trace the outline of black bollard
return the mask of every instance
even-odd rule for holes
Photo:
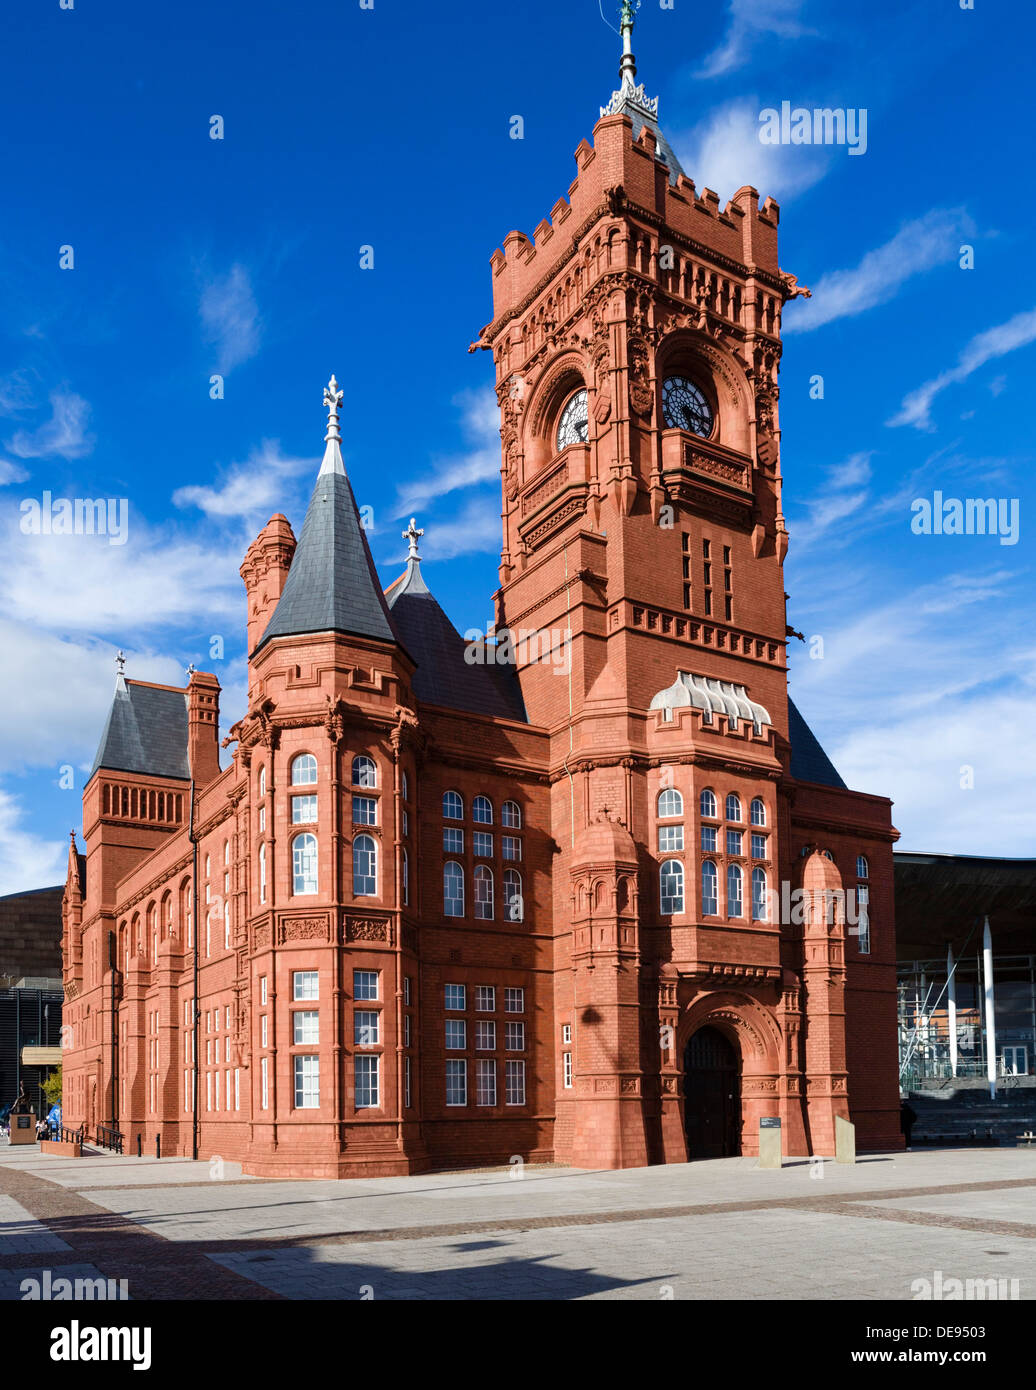
[[[160,1134],[157,1134],[155,1142],[155,1155],[157,1159],[161,1159],[161,1141]]]
[[[137,1141],[137,1156],[140,1157],[142,1156],[142,1136],[138,1132]]]

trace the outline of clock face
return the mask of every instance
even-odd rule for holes
[[[560,450],[573,443],[586,443],[588,439],[588,400],[586,388],[576,392],[568,401],[561,415],[557,431],[556,448]]]
[[[663,411],[666,424],[670,427],[683,429],[706,438],[711,434],[713,426],[712,411],[704,395],[699,388],[685,378],[673,375],[663,382]]]

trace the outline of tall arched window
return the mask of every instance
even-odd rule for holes
[[[869,878],[869,866],[867,858],[862,855],[858,855],[856,861],[856,877],[859,879],[865,879]]]
[[[660,870],[660,910],[662,915],[672,915],[684,912],[684,872],[682,864],[676,860],[669,860],[662,864]]]
[[[377,770],[375,762],[369,756],[359,755],[352,760],[352,783],[357,786],[368,788],[374,788],[377,784]]]
[[[290,771],[290,780],[292,786],[316,784],[317,780],[317,764],[315,756],[307,753],[296,756],[292,761]]]
[[[258,794],[259,798],[265,797],[267,785],[266,776],[266,769],[264,765],[259,769],[258,780]]]
[[[742,819],[742,807],[740,799],[735,793],[729,793],[726,798],[726,820],[739,823]]]
[[[308,832],[295,837],[292,843],[293,893],[297,895],[306,894],[314,894],[318,891],[317,882],[317,841],[314,835]]]
[[[454,917],[464,917],[464,876],[462,866],[455,861],[447,861],[444,866],[443,876],[444,908],[444,915]]]
[[[401,852],[402,854],[401,866],[402,894],[403,906],[409,905],[409,864],[407,851],[404,847]]]
[[[266,902],[267,894],[267,854],[265,842],[260,845],[258,853],[259,893],[259,901],[261,905]]]
[[[765,803],[759,798],[755,798],[751,801],[750,812],[750,821],[753,826],[766,826],[766,810]]]
[[[493,810],[491,801],[486,797],[481,795],[474,798],[472,805],[472,818],[477,824],[493,824]]]
[[[757,921],[767,921],[767,884],[765,871],[757,866],[752,872],[751,882],[752,886],[752,920]]]
[[[659,793],[657,801],[657,814],[659,818],[669,818],[682,816],[684,810],[682,794],[674,788],[667,788]]]
[[[522,818],[520,806],[511,799],[503,803],[501,816],[502,824],[505,828],[520,829],[522,824]]]
[[[162,928],[165,938],[171,938],[174,934],[173,903],[173,897],[171,892],[167,891],[163,897],[161,914]]]
[[[474,871],[474,914],[477,919],[492,920],[494,915],[494,879],[492,870],[484,864],[478,864]]]
[[[700,795],[700,817],[712,819],[717,818],[717,802],[714,792],[710,789],[704,789]]]
[[[151,954],[152,962],[157,964],[158,954],[158,943],[159,939],[158,930],[158,910],[156,905],[152,904],[148,913]]]
[[[718,915],[718,875],[716,865],[711,861],[707,860],[702,863],[702,903],[701,910],[703,915]]]
[[[506,869],[503,878],[505,919],[512,921],[522,921],[524,917],[524,906],[522,894],[522,883],[520,873],[513,869]]]
[[[727,917],[743,917],[743,899],[742,895],[743,879],[743,872],[739,864],[729,864],[727,868]]]
[[[353,839],[353,896],[377,896],[377,846],[373,837],[362,833]]]
[[[450,790],[443,793],[443,818],[459,820],[464,818],[463,800],[458,792]]]

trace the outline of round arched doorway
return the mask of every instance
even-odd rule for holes
[[[717,1028],[706,1026],[694,1033],[686,1045],[684,1056],[684,1116],[688,1160],[735,1156],[741,1154],[741,1068],[738,1050]]]

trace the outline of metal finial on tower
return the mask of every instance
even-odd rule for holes
[[[187,675],[189,684],[191,677],[196,673],[196,669],[192,661],[185,670],[185,674]]]
[[[117,675],[121,677],[125,675],[125,669],[126,659],[123,651],[119,649],[116,656]]]
[[[636,71],[635,59],[632,50],[632,36],[635,20],[635,14],[640,6],[640,0],[622,0],[620,12],[620,30],[623,42],[623,52],[620,67],[620,82],[622,86],[634,86]]]
[[[328,410],[328,419],[327,430],[324,437],[326,441],[334,441],[339,442],[341,438],[339,427],[339,411],[345,394],[340,388],[333,373],[323,394],[323,402]]]
[[[402,533],[402,537],[409,541],[409,547],[408,560],[419,560],[418,541],[424,534],[424,528],[416,528],[416,519],[411,517],[408,529]]]

